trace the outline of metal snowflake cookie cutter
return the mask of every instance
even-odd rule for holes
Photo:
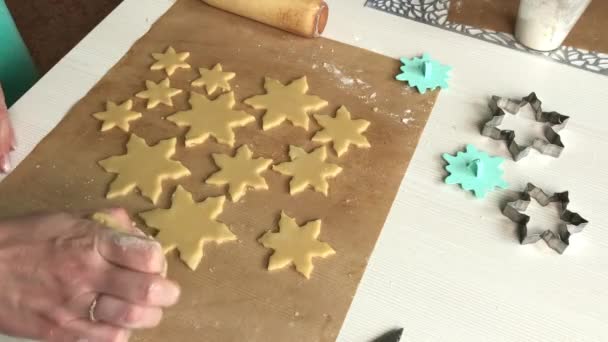
[[[565,147],[558,132],[565,127],[569,119],[569,117],[554,111],[545,113],[542,109],[542,103],[538,98],[534,92],[533,92],[519,100],[512,99],[493,96],[489,105],[493,116],[489,121],[484,124],[481,134],[496,140],[504,140],[514,160],[518,161],[527,156],[531,148],[537,149],[540,153],[558,158]],[[521,108],[529,104],[531,106],[536,121],[545,124],[544,131],[545,140],[540,138],[533,141],[532,145],[520,145],[515,142],[515,132],[512,130],[502,130],[497,127],[501,125],[507,112],[513,115],[517,115]]]
[[[518,233],[520,244],[528,244],[535,243],[541,239],[545,241],[548,246],[560,254],[562,254],[569,245],[569,239],[572,234],[582,231],[589,222],[576,213],[572,212],[567,209],[569,202],[569,198],[568,191],[553,194],[552,196],[547,195],[543,190],[528,182],[526,189],[520,194],[521,199],[507,203],[502,213],[512,221],[518,224]],[[536,200],[543,207],[551,203],[559,203],[561,206],[560,218],[562,222],[559,227],[557,235],[548,229],[540,233],[529,234],[527,225],[530,221],[530,217],[524,214],[532,199]]]
[[[483,198],[490,191],[494,190],[496,187],[505,189],[509,186],[502,178],[504,172],[499,166],[504,162],[503,158],[491,156],[484,152],[476,149],[474,145],[468,144],[465,152],[459,152],[455,155],[451,155],[447,153],[443,154],[442,158],[449,164],[444,167],[449,172],[449,176],[443,181],[447,184],[460,184],[463,189],[468,191],[472,191],[477,198]]]

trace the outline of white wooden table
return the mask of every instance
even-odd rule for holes
[[[608,78],[460,35],[363,7],[363,0],[330,0],[331,14],[325,37],[375,51],[392,57],[413,56],[425,52],[454,67],[449,89],[442,91],[409,168],[341,332],[339,341],[366,341],[394,327],[405,327],[405,341],[608,341],[608,230],[605,211],[608,207]],[[85,94],[171,4],[171,0],[126,0],[96,28],[11,109],[19,143],[13,162],[20,162],[56,124],[75,102]],[[566,148],[561,158],[555,159],[535,154],[517,163],[507,160],[504,166],[511,190],[493,192],[484,200],[477,200],[457,187],[444,185],[443,152],[453,153],[469,142],[492,154],[508,157],[504,144],[479,136],[479,125],[488,116],[487,101],[492,94],[515,97],[526,95],[535,90],[548,110],[557,110],[573,117],[563,134]],[[499,212],[503,204],[525,186],[529,180],[549,191],[571,190],[571,207],[592,222],[583,232],[572,237],[572,244],[563,256],[558,255],[542,244],[521,246],[517,243],[514,225]]]

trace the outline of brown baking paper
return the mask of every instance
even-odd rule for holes
[[[225,70],[237,73],[231,83],[238,102],[236,108],[248,111],[258,118],[256,123],[236,130],[237,145],[248,144],[256,157],[272,158],[275,163],[287,161],[289,144],[311,149],[318,145],[310,139],[319,128],[312,119],[309,132],[286,123],[265,133],[261,129],[261,113],[242,104],[242,99],[262,93],[265,75],[287,83],[306,74],[311,93],[329,101],[330,105],[319,113],[332,115],[344,104],[356,119],[362,118],[372,122],[366,134],[372,147],[367,149],[352,148],[339,159],[331,149],[329,160],[345,169],[338,177],[330,181],[329,197],[310,190],[291,197],[288,191],[289,178],[272,171],[264,173],[270,190],[249,192],[237,203],[226,202],[225,209],[219,218],[237,235],[239,241],[205,245],[203,259],[197,271],[191,272],[173,252],[169,256],[169,277],[182,285],[182,296],[178,305],[165,311],[163,323],[157,328],[136,333],[132,341],[291,341],[331,341],[336,338],[375,243],[436,98],[436,91],[421,95],[393,79],[400,66],[399,61],[323,38],[312,40],[298,37],[253,21],[205,5],[199,0],[179,0],[69,112],[64,119],[0,185],[0,216],[5,217],[41,210],[96,210],[103,207],[125,206],[136,219],[136,214],[154,207],[149,201],[135,193],[115,200],[106,200],[104,196],[115,175],[104,172],[96,161],[124,153],[128,135],[118,129],[100,133],[101,123],[90,115],[104,110],[106,100],[121,102],[131,98],[135,101],[134,110],[143,112],[143,118],[131,123],[132,132],[155,144],[160,140],[179,136],[176,157],[192,170],[192,175],[177,181],[166,182],[159,206],[166,208],[177,184],[182,184],[197,200],[227,194],[226,188],[204,184],[204,180],[217,170],[210,153],[233,153],[234,149],[216,143],[213,139],[193,148],[183,148],[184,129],[162,119],[178,110],[186,110],[190,82],[198,77],[197,69],[221,62]],[[336,249],[336,254],[325,259],[315,258],[312,278],[308,281],[291,267],[273,272],[265,270],[270,252],[256,241],[266,230],[276,230],[281,209],[301,223],[319,218],[323,222],[320,238]],[[178,70],[171,78],[171,85],[185,91],[174,98],[175,108],[162,105],[150,110],[145,110],[145,101],[132,96],[142,90],[147,79],[157,82],[167,77],[162,71],[150,71],[151,53],[164,51],[170,44],[178,51],[190,51],[191,70]]]

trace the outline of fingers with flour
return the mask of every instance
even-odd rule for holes
[[[158,271],[155,267],[158,263],[159,257],[157,248],[161,247],[153,238],[149,237],[135,226],[133,222],[130,218],[126,210],[119,208],[114,208],[98,212],[92,215],[93,220],[117,231],[130,233],[149,241],[153,241],[155,244],[146,244],[145,241],[139,240],[124,234],[108,234],[105,232],[102,236],[103,240],[110,240],[111,244],[102,244],[101,249],[109,246],[109,250],[105,253],[100,250],[103,255],[119,265],[144,272],[155,273],[160,273],[165,277],[167,273],[167,263],[161,248],[161,267]],[[119,250],[119,257],[114,257],[113,250]],[[130,247],[135,247],[130,251],[126,251]],[[122,263],[127,261],[127,265]]]

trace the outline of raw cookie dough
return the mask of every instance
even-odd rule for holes
[[[190,69],[190,65],[184,61],[189,57],[190,53],[186,52],[177,53],[173,47],[169,46],[165,52],[166,53],[153,53],[152,55],[155,60],[158,60],[149,68],[152,70],[160,70],[164,69],[169,77],[179,68]]]
[[[309,222],[300,228],[294,219],[282,212],[279,224],[279,233],[267,232],[258,240],[264,247],[275,250],[269,259],[268,268],[270,271],[283,268],[293,263],[297,271],[309,279],[313,270],[312,257],[327,257],[336,253],[329,244],[318,240],[321,228],[321,221],[319,220]]]
[[[345,106],[341,106],[337,112],[335,118],[325,115],[314,115],[316,120],[324,129],[316,133],[311,141],[323,143],[333,142],[333,147],[336,152],[337,156],[342,156],[348,149],[351,144],[361,148],[368,148],[371,146],[366,137],[361,134],[366,131],[371,122],[364,120],[352,120],[351,115]]]
[[[146,86],[147,90],[142,91],[136,94],[136,97],[144,99],[148,99],[147,105],[147,109],[151,109],[156,107],[160,103],[164,104],[168,106],[173,106],[172,97],[182,92],[182,89],[171,88],[169,79],[165,77],[165,79],[157,84],[152,81],[146,80]]]
[[[294,126],[301,127],[308,131],[309,123],[308,112],[318,110],[328,105],[328,102],[317,96],[307,95],[308,87],[306,76],[293,81],[289,85],[285,85],[274,79],[266,77],[264,86],[268,94],[254,96],[245,100],[244,102],[256,109],[265,109],[266,112],[263,118],[263,130],[267,130],[277,126],[286,120],[291,122]]]
[[[96,212],[91,216],[91,220],[92,220],[105,226],[111,229],[116,231],[125,233],[129,233],[129,230],[125,227],[124,227],[111,215],[107,213],[103,212]]]
[[[194,202],[192,195],[179,185],[173,194],[172,203],[170,209],[156,209],[139,214],[148,226],[159,230],[156,239],[162,244],[165,254],[177,248],[180,254],[180,259],[184,261],[191,270],[196,270],[203,256],[203,246],[205,242],[214,241],[219,244],[226,241],[236,240],[236,236],[232,233],[226,225],[216,220],[222,211],[225,200],[224,196],[208,198],[198,203]]]
[[[290,145],[290,151],[289,153],[291,161],[272,166],[274,170],[284,175],[292,176],[290,183],[290,194],[293,195],[303,191],[309,184],[313,187],[315,191],[320,192],[327,196],[329,184],[326,179],[336,177],[343,169],[339,166],[325,162],[327,155],[326,147],[322,146],[313,151],[308,153],[303,149],[296,146]]]
[[[106,101],[106,111],[92,114],[96,119],[103,121],[101,128],[101,131],[106,131],[111,129],[117,127],[128,133],[130,126],[129,122],[140,118],[143,114],[131,110],[133,105],[133,100],[128,100],[119,105],[111,101]]]
[[[137,187],[140,191],[142,195],[150,199],[155,204],[156,204],[162,192],[162,181],[168,179],[178,179],[190,175],[190,171],[179,161],[171,160],[170,157],[174,155],[176,146],[176,138],[161,141],[157,144],[153,146],[148,146],[144,139],[132,134],[127,144],[127,153],[119,156],[114,156],[98,162],[100,166],[108,172],[119,174],[110,185],[106,198],[113,198],[126,195]]]
[[[206,141],[211,134],[219,143],[226,144],[232,147],[235,142],[235,134],[232,130],[237,127],[242,127],[255,121],[255,117],[243,111],[232,110],[235,103],[234,93],[230,92],[222,95],[212,101],[205,96],[192,91],[189,101],[192,108],[191,110],[178,112],[166,118],[179,126],[191,126],[186,135],[185,146],[190,147],[201,144]]]
[[[253,154],[247,145],[242,145],[237,151],[234,157],[223,154],[213,154],[213,158],[220,170],[209,177],[206,181],[207,184],[218,185],[223,185],[228,184],[231,199],[234,203],[244,196],[248,187],[258,190],[263,189],[269,189],[265,180],[260,174],[267,169],[272,164],[272,160],[262,158],[252,159]]]
[[[201,77],[192,82],[191,85],[196,87],[200,87],[205,86],[208,95],[212,95],[218,88],[224,91],[230,91],[231,89],[229,82],[232,79],[237,75],[232,72],[223,72],[221,64],[217,63],[211,70],[204,68],[199,68],[199,72]]]

